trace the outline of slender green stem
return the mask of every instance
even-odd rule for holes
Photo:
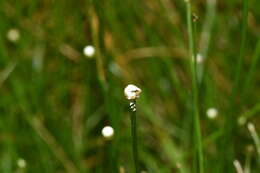
[[[253,82],[253,80],[252,80],[257,69],[257,64],[260,57],[260,39],[258,39],[257,45],[255,49],[254,56],[253,54],[253,59],[251,64],[250,69],[248,73],[244,88],[242,96],[242,101],[244,101],[246,99],[248,92],[250,89],[250,87]]]
[[[225,132],[224,137],[222,141],[222,158],[223,156],[222,165],[222,171],[229,171],[234,168],[231,168],[230,166],[234,156],[235,150],[234,146],[232,143],[233,140],[236,132],[237,132],[236,128],[236,121],[234,121],[234,119],[236,115],[238,110],[235,108],[240,106],[236,104],[240,103],[241,105],[241,102],[237,102],[237,98],[239,90],[243,90],[241,88],[241,76],[243,64],[243,59],[245,54],[247,33],[246,35],[247,29],[248,7],[248,0],[243,0],[242,21],[241,28],[242,26],[241,33],[241,42],[239,55],[237,64],[236,65],[235,79],[233,87],[231,92],[230,105],[228,109],[228,116],[225,116],[224,124]]]
[[[187,9],[187,21],[188,29],[189,45],[190,61],[190,65],[192,76],[192,83],[193,101],[194,121],[194,126],[195,134],[194,143],[196,146],[195,150],[196,155],[195,158],[197,158],[199,163],[199,171],[200,173],[204,173],[204,162],[202,144],[202,139],[201,135],[200,122],[199,118],[200,118],[199,112],[198,101],[198,94],[197,79],[196,60],[194,42],[193,29],[192,25],[192,21],[191,6],[190,1],[186,1]]]
[[[260,103],[255,104],[257,105],[253,105],[255,106],[251,108],[240,116],[239,120],[239,124],[244,125],[248,120],[248,119],[252,118],[252,117],[257,115],[260,111]]]
[[[242,22],[241,39],[241,44],[240,48],[239,57],[237,65],[235,80],[235,83],[232,95],[233,95],[234,98],[237,95],[238,89],[240,85],[240,78],[242,69],[243,59],[245,53],[246,43],[246,39],[247,33],[246,35],[247,30],[247,26],[248,10],[248,0],[243,0],[243,15]]]
[[[203,25],[202,30],[200,37],[199,49],[198,51],[204,60],[208,58],[208,53],[210,45],[212,35],[212,31],[215,21],[216,12],[217,0],[207,0],[207,6],[206,10],[205,21]],[[200,63],[197,68],[198,78],[198,83],[201,83],[204,75],[204,67],[205,63]]]
[[[216,8],[217,4],[216,0],[207,0],[207,4],[206,11],[205,21],[203,25],[202,30],[200,37],[200,42],[199,46],[200,50],[199,52],[201,53],[204,58],[207,58],[208,53],[211,39],[212,35],[212,31],[214,24],[216,13]]]
[[[251,167],[252,155],[252,151],[249,150],[251,150],[250,148],[246,155],[245,164],[244,173],[250,173],[251,171]]]
[[[138,149],[137,144],[138,146],[137,135],[137,129],[136,114],[135,101],[131,103],[135,105],[131,108],[132,113],[131,116],[131,124],[132,140],[132,145],[133,155],[135,168],[135,172],[138,173],[139,173],[139,167],[138,160],[139,162],[138,155]]]

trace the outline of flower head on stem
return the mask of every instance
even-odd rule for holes
[[[127,99],[130,100],[137,100],[135,99],[139,98],[140,94],[142,91],[141,89],[136,86],[132,84],[130,84],[124,89],[124,93]]]
[[[140,173],[139,169],[138,146],[137,130],[136,113],[136,99],[138,99],[140,95],[141,91],[141,89],[134,85],[130,84],[124,89],[124,93],[126,97],[126,99],[130,101],[131,119],[131,123],[132,141],[133,157],[135,168],[135,173]]]

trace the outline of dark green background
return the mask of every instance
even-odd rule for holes
[[[24,172],[41,173],[81,172],[94,173],[117,173],[120,167],[128,173],[133,173],[133,163],[131,149],[130,120],[127,101],[124,97],[123,90],[127,84],[134,83],[144,91],[137,103],[137,114],[140,157],[142,170],[152,173],[196,172],[194,165],[194,136],[192,112],[191,76],[189,67],[188,48],[188,40],[185,2],[182,0],[32,0],[0,0],[0,173]],[[241,48],[242,0],[218,0],[215,7],[207,8],[207,0],[192,1],[192,11],[197,18],[195,36],[195,45],[198,52],[208,49],[204,54],[205,60],[199,66],[199,105],[206,173],[224,173],[235,172],[233,160],[238,159],[242,165],[249,165],[252,173],[260,172],[260,157],[257,153],[254,142],[246,126],[237,124],[239,118],[248,116],[247,121],[254,124],[259,133],[260,91],[260,70],[259,62],[254,63],[254,58],[258,57],[260,46],[257,47],[260,31],[260,0],[249,0],[248,29],[240,81],[237,86],[237,93],[234,97],[230,96],[234,87],[238,60]],[[114,139],[108,141],[102,137],[101,130],[106,125],[111,125],[115,131]],[[6,35],[11,28],[19,29],[20,39],[16,42],[9,41]],[[96,50],[95,56],[89,59],[83,55],[83,48],[87,45],[93,45]],[[206,115],[206,110],[211,107],[217,108],[219,113],[217,119],[209,119]],[[210,36],[208,45],[201,44],[204,25],[210,25],[206,33]],[[27,165],[25,169],[18,168],[17,163],[18,158],[25,158]],[[200,71],[203,65],[205,70]]]

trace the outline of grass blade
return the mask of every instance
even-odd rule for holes
[[[202,144],[200,124],[200,119],[199,121],[200,115],[199,116],[198,98],[198,94],[197,79],[196,60],[194,42],[193,29],[192,25],[192,21],[191,6],[190,1],[186,1],[187,22],[188,28],[189,45],[190,65],[192,76],[192,84],[193,102],[194,126],[195,133],[194,134],[195,136],[194,143],[196,146],[195,150],[196,155],[195,158],[198,159],[199,165],[199,171],[200,173],[204,173],[204,162]]]

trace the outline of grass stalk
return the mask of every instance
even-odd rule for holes
[[[243,58],[245,54],[246,42],[247,33],[246,35],[247,30],[247,26],[248,10],[248,0],[243,0],[243,8],[242,12],[243,16],[242,17],[242,21],[241,40],[241,44],[240,48],[239,57],[237,65],[235,80],[235,84],[233,89],[233,93],[232,95],[234,98],[237,94],[240,82],[241,75],[243,62]]]
[[[250,173],[251,172],[251,168],[252,154],[252,150],[250,148],[252,147],[250,147],[246,155],[245,163],[244,172],[245,173]]]
[[[139,173],[139,165],[138,160],[139,162],[138,153],[138,149],[137,145],[138,146],[137,134],[137,130],[136,113],[136,109],[135,107],[136,101],[134,101],[129,104],[134,106],[132,110],[131,108],[131,126],[132,142],[132,147],[133,155],[135,170],[136,173]]]
[[[244,113],[239,117],[238,122],[240,125],[244,125],[249,119],[257,115],[258,112],[259,114],[260,110],[260,103],[257,104]]]
[[[222,166],[222,171],[227,171],[231,169],[230,167],[230,163],[233,159],[235,151],[234,150],[234,145],[230,143],[231,140],[232,142],[235,135],[233,135],[237,132],[236,129],[236,124],[234,120],[236,112],[233,111],[236,110],[236,106],[238,106],[236,100],[237,95],[238,97],[238,92],[241,87],[240,86],[242,69],[243,65],[243,59],[245,54],[247,34],[246,35],[247,29],[248,8],[248,0],[243,0],[242,18],[241,31],[241,41],[239,55],[236,67],[234,83],[233,87],[231,92],[230,105],[228,109],[228,114],[225,118],[224,127],[226,130],[224,139],[222,141],[223,145],[222,146],[223,161]]]
[[[243,93],[242,98],[242,100],[245,100],[247,97],[248,93],[251,88],[251,84],[253,83],[253,78],[255,73],[257,69],[257,64],[259,60],[260,56],[260,40],[259,38],[255,49],[255,51],[253,57],[253,59],[249,70],[245,84]]]
[[[259,155],[259,159],[260,157],[260,139],[256,131],[255,127],[252,123],[248,123],[248,129],[254,141],[258,155]]]
[[[33,118],[35,119],[29,120],[29,122],[30,124],[36,132],[50,148],[55,156],[61,162],[65,169],[67,173],[74,173],[79,172],[73,162],[69,159],[62,147],[59,145],[57,141],[52,135],[46,128],[38,118]]]
[[[244,173],[243,169],[239,161],[238,160],[235,160],[234,159],[233,164],[235,168],[237,173]]]
[[[209,47],[212,35],[212,31],[214,24],[216,13],[216,7],[217,3],[216,0],[207,0],[206,16],[205,21],[203,25],[202,32],[200,36],[199,51],[200,54],[202,54],[203,58],[207,58],[208,54]]]
[[[192,77],[192,85],[193,101],[192,99],[193,104],[194,120],[193,119],[194,123],[195,136],[194,143],[196,146],[195,150],[196,155],[195,158],[198,159],[199,164],[198,162],[199,171],[200,173],[204,173],[204,160],[203,156],[202,139],[201,135],[200,122],[199,117],[200,119],[198,104],[198,90],[197,81],[196,58],[195,53],[194,40],[193,31],[192,22],[191,5],[189,0],[186,1],[187,15],[188,34],[189,42],[189,49],[190,61],[190,65]]]
[[[98,78],[100,82],[102,89],[105,90],[107,89],[106,74],[105,76],[104,65],[104,61],[102,55],[100,51],[101,44],[99,39],[100,35],[100,26],[99,19],[94,9],[91,9],[90,12],[90,14],[92,18],[91,25],[93,42],[96,50],[96,65],[98,76]]]
[[[208,54],[212,36],[212,32],[215,22],[216,12],[216,8],[217,4],[216,0],[207,0],[207,4],[206,11],[205,21],[203,25],[201,34],[200,35],[200,39],[199,43],[198,54],[200,54],[204,61],[208,58]],[[204,65],[206,64],[202,63],[198,63],[197,68],[198,79],[198,83],[202,83],[202,81],[204,74],[203,74],[205,69]]]

